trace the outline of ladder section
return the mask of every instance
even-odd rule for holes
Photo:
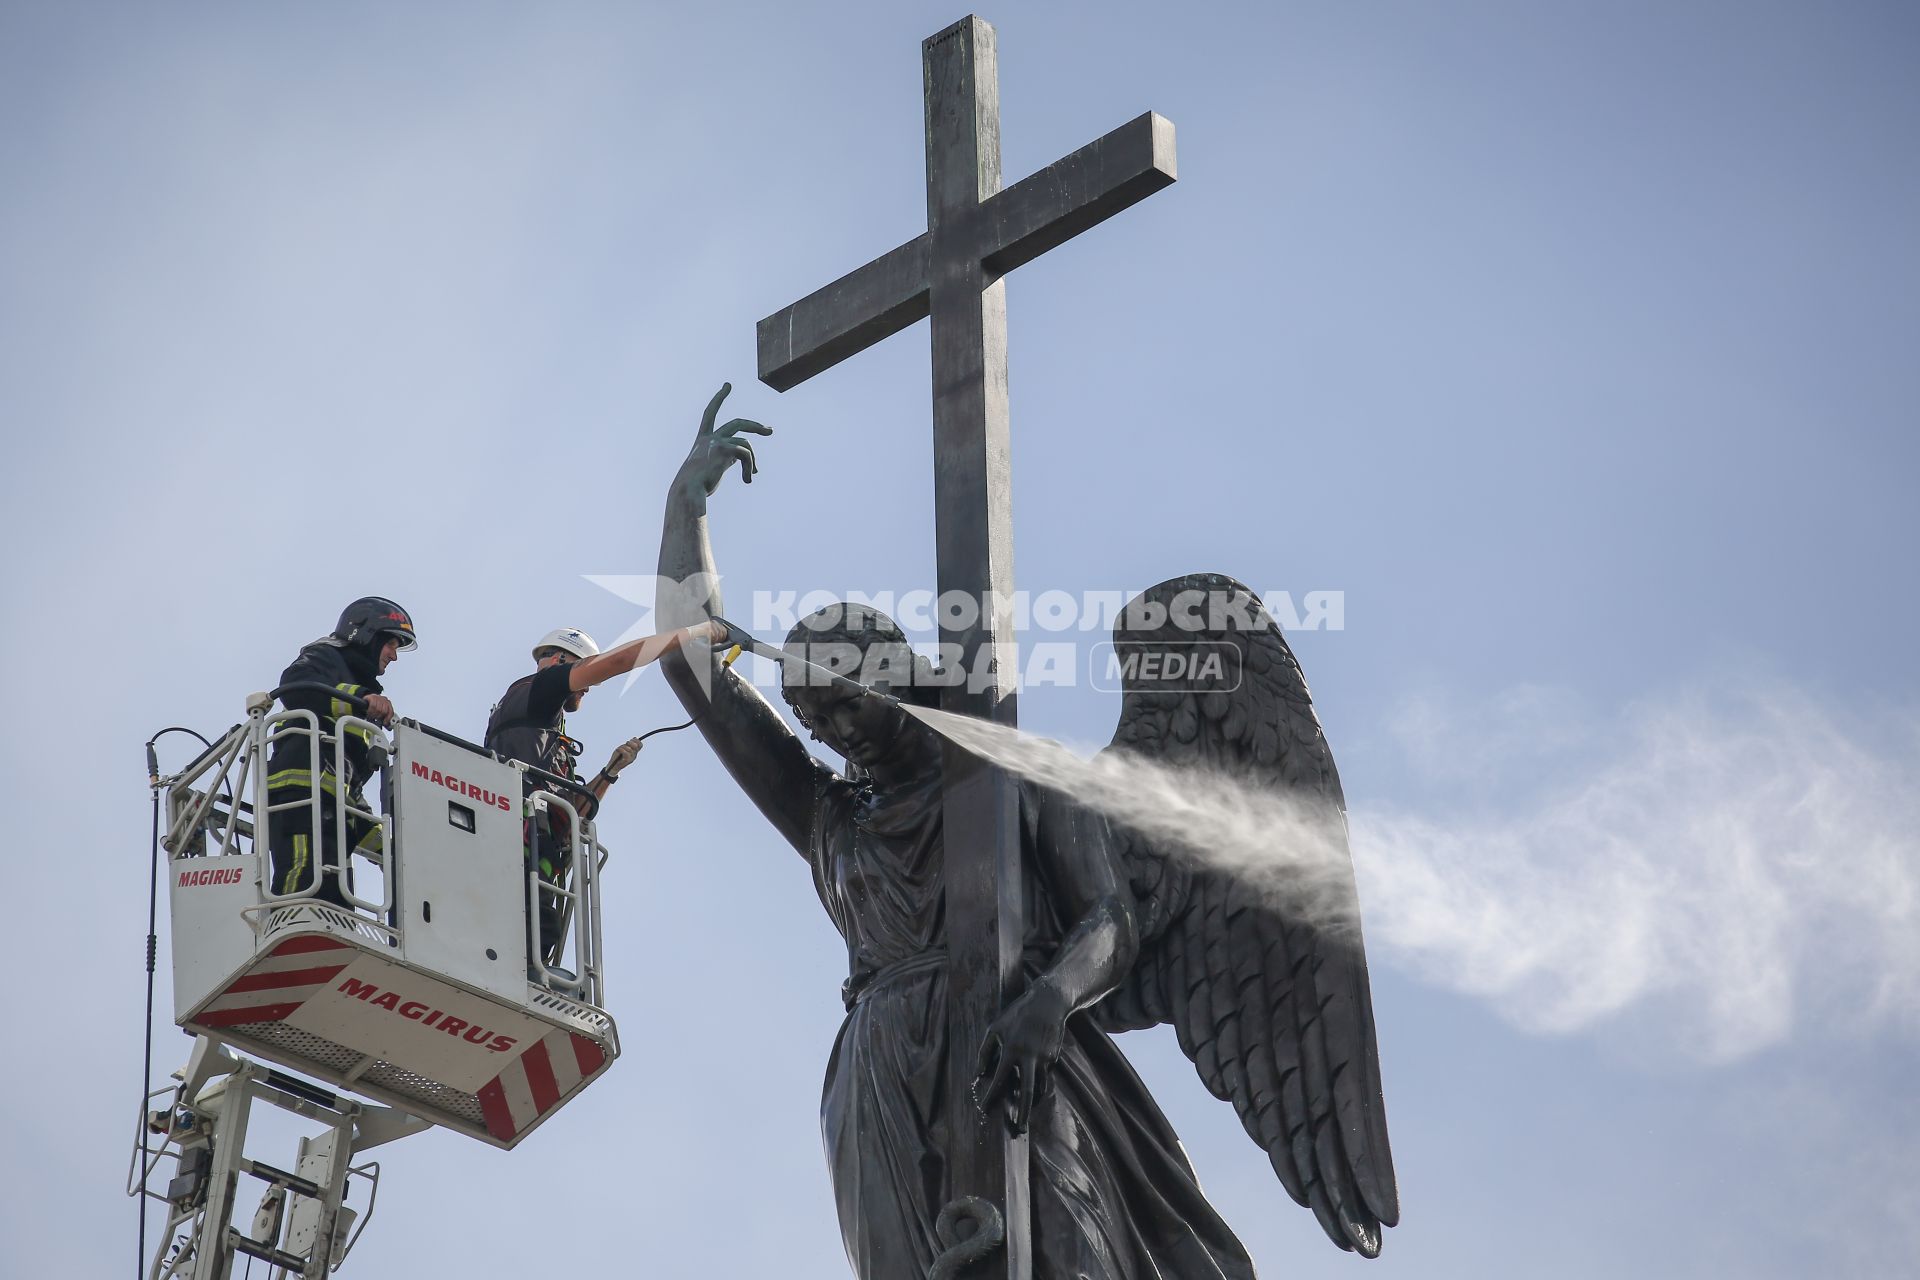
[[[356,1156],[375,1145],[430,1127],[426,1122],[393,1109],[357,1102],[268,1066],[236,1057],[202,1036],[176,1086],[154,1091],[149,1100],[165,1102],[159,1109],[143,1109],[128,1192],[167,1204],[166,1228],[146,1273],[148,1280],[229,1280],[240,1256],[266,1263],[269,1278],[322,1277],[341,1267],[371,1215],[378,1184],[378,1163],[354,1164]],[[299,1137],[289,1163],[252,1154],[261,1144],[250,1132],[260,1103],[299,1117],[317,1131]],[[349,1192],[357,1183],[365,1188],[365,1209],[348,1206]],[[168,1157],[175,1163],[163,1189],[155,1187]]]

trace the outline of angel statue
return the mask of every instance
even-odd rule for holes
[[[1230,597],[1229,618],[1176,639],[1230,647],[1236,671],[1193,693],[1126,682],[1120,724],[1109,749],[1290,797],[1325,824],[1342,865],[1308,897],[1293,899],[1244,872],[1157,845],[1051,788],[1021,782],[1027,985],[989,1027],[977,1097],[1029,1133],[1032,1271],[1037,1280],[1212,1280],[1255,1274],[1246,1250],[1206,1199],[1171,1127],[1111,1037],[1112,1033],[1170,1022],[1208,1089],[1233,1106],[1294,1200],[1309,1208],[1337,1246],[1373,1257],[1398,1213],[1339,781],[1299,668],[1277,625],[1238,582],[1208,574],[1161,584],[1141,598],[1163,602],[1194,586]],[[874,688],[782,682],[796,720],[849,765],[843,774],[820,762],[765,697],[714,656],[684,652],[663,662],[668,680],[731,775],[809,868],[817,895],[848,946],[847,1015],[832,1053],[822,1094],[822,1128],[845,1249],[860,1280],[919,1280],[946,1247],[935,1225],[948,1199],[948,1092],[977,1082],[949,1078],[941,739],[900,703],[932,704],[931,667],[889,618],[861,605],[828,608],[796,625],[787,645],[849,644],[897,675]],[[707,531],[707,501],[736,462],[749,483],[758,466],[750,436],[771,431],[744,418],[714,426],[726,387],[711,402],[669,493],[658,570],[661,579],[699,584],[662,621],[673,626],[723,613]],[[1133,652],[1174,641],[1123,621],[1116,643]]]

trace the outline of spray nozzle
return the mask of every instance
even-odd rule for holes
[[[723,618],[713,617],[710,622],[724,630],[724,634],[713,642],[716,648],[730,647],[735,651],[725,660],[730,664],[741,649],[781,664],[786,672],[803,671],[806,676],[805,683],[834,685],[866,695],[882,698],[895,703],[902,701],[894,694],[856,681],[784,649],[762,642],[743,628]]]

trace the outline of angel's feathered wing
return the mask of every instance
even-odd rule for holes
[[[1224,777],[1299,816],[1274,835],[1273,862],[1224,866],[1198,852],[1159,846],[1132,830],[1116,830],[1140,912],[1141,952],[1126,981],[1091,1011],[1099,1025],[1115,1032],[1169,1022],[1211,1093],[1231,1103],[1295,1201],[1310,1208],[1336,1245],[1373,1257],[1399,1214],[1382,1098],[1370,995],[1338,776],[1298,664],[1275,623],[1250,591],[1232,578],[1208,574],[1170,580],[1142,594],[1115,628],[1124,695],[1120,722],[1109,750]]]

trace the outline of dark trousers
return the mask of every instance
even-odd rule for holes
[[[540,884],[536,913],[538,922],[539,950],[544,962],[550,967],[559,963],[564,942],[562,931],[562,909],[564,900],[545,886],[562,881],[566,856],[566,841],[551,831],[544,813],[527,821],[527,846],[530,862],[538,872]]]
[[[268,833],[272,879],[270,887],[277,894],[312,892],[315,899],[350,909],[341,888],[352,890],[351,862],[343,855],[333,797],[322,795],[320,839],[314,839],[311,808],[306,804],[269,814]],[[364,838],[373,827],[361,819],[348,817],[348,837],[353,844]],[[303,789],[269,792],[270,805],[296,799],[305,800],[310,793]],[[316,872],[321,866],[329,869],[320,878],[319,888],[314,890]]]

